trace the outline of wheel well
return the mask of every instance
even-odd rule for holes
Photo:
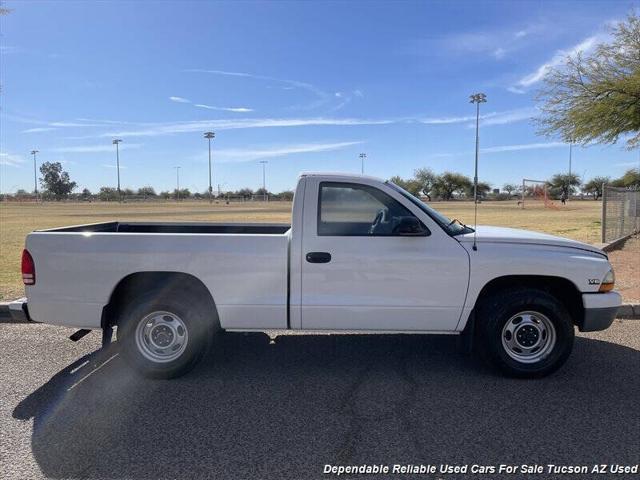
[[[206,308],[211,311],[216,321],[219,321],[216,306],[210,291],[196,276],[179,272],[137,272],[124,277],[115,287],[110,297],[108,304],[104,307],[102,315],[102,328],[116,325],[121,312],[130,300],[151,290],[160,290],[163,294],[171,292],[180,291],[192,293],[207,303]]]
[[[584,310],[581,293],[573,282],[565,278],[551,276],[514,275],[495,278],[486,284],[482,289],[476,301],[476,306],[485,299],[500,291],[516,288],[526,287],[539,289],[547,292],[552,295],[565,305],[573,321],[576,325],[580,322],[584,314]]]

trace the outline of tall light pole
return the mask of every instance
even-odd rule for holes
[[[367,156],[366,153],[361,153],[360,152],[359,157],[361,160],[361,174],[364,174],[364,162]]]
[[[570,142],[569,157],[569,174],[568,178],[567,197],[567,202],[570,198],[571,189],[571,185],[572,177],[571,179],[572,165],[572,142]]]
[[[38,201],[38,197],[37,178],[36,155],[40,152],[37,150],[32,150],[31,153],[33,155],[34,167],[34,187],[36,203]]]
[[[208,139],[208,155],[209,177],[209,200],[212,204],[212,176],[211,153],[211,140],[215,138],[215,132],[209,131],[204,133],[204,138]]]
[[[263,201],[267,201],[266,181],[266,164],[269,162],[265,160],[258,162],[263,165],[262,166],[263,174]]]
[[[119,202],[122,202],[122,199],[120,185],[120,181],[119,160],[119,144],[123,141],[120,139],[113,139],[112,144],[116,145],[117,173],[117,189]]]
[[[478,176],[479,139],[479,112],[480,104],[487,102],[485,93],[478,93],[470,95],[470,103],[476,103],[476,131],[475,154],[474,184],[474,226],[477,226],[477,198]],[[473,250],[477,250],[475,231],[474,233],[474,239]]]
[[[176,166],[172,168],[175,168],[176,170],[176,179],[177,183],[176,192],[176,201],[179,201],[180,195],[180,191],[179,174],[180,166]]]

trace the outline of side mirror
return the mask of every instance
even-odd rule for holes
[[[428,236],[430,233],[428,229],[414,216],[405,216],[399,218],[398,224],[393,228],[393,233],[402,236]]]

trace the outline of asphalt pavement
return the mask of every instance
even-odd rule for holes
[[[183,378],[167,381],[149,381],[131,373],[114,346],[98,352],[99,335],[94,332],[76,344],[67,339],[72,330],[44,325],[0,324],[0,477],[9,479],[54,478],[216,478],[233,479],[336,478],[322,473],[324,465],[393,464],[534,464],[579,465],[640,463],[640,321],[617,321],[608,331],[577,336],[573,356],[559,372],[542,380],[518,380],[505,378],[458,350],[456,337],[428,337],[415,335],[317,336],[282,336],[271,342],[264,334],[229,334],[197,369]],[[475,478],[471,475],[424,475],[419,478]],[[592,478],[588,476],[570,476],[561,478]]]

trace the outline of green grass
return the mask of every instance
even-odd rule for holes
[[[20,257],[26,235],[33,230],[69,225],[117,220],[130,221],[191,221],[228,222],[259,222],[286,223],[290,221],[291,202],[254,202],[210,205],[205,202],[186,201],[181,203],[169,202],[159,202],[116,204],[99,202],[89,203],[0,203],[0,300],[11,300],[24,294],[20,273]],[[534,230],[567,237],[590,243],[598,243],[600,238],[600,215],[601,203],[593,201],[572,201],[566,206],[556,210],[544,208],[543,204],[529,201],[525,210],[520,209],[515,202],[486,202],[478,205],[478,223]],[[473,204],[468,202],[434,202],[431,206],[452,218],[457,218],[467,224],[473,224]]]

